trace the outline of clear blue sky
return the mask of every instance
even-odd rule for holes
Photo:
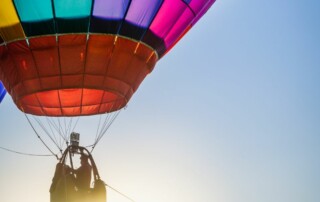
[[[148,76],[131,100],[126,110],[121,113],[93,154],[96,160],[102,177],[107,183],[128,195],[137,202],[309,202],[320,202],[320,196],[320,71],[320,2],[315,0],[300,1],[296,0],[268,1],[256,0],[218,0],[215,4],[190,32],[158,63],[152,74]],[[49,201],[49,188],[56,161],[53,157],[29,157],[13,154],[0,150],[0,193],[2,202],[40,202]],[[30,153],[48,153],[33,133],[23,114],[16,109],[9,95],[0,106],[0,146],[6,147]],[[109,190],[109,202],[126,202],[128,200]],[[84,139],[91,134],[82,134]]]

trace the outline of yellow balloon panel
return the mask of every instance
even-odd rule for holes
[[[12,1],[13,0],[1,0],[0,3],[0,34],[4,41],[6,41],[6,42],[18,39],[25,38],[25,36],[21,25]]]

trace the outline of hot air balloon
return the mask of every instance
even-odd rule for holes
[[[114,113],[125,107],[146,76],[151,73],[157,63],[190,29],[206,12],[216,0],[0,0],[0,78],[18,109],[27,114],[43,117],[75,117]],[[67,152],[72,152],[73,148],[68,146]],[[77,147],[78,150],[85,151],[83,148]]]
[[[6,91],[1,81],[0,82],[0,103],[1,103],[6,93]]]

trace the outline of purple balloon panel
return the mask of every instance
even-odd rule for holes
[[[149,26],[155,15],[158,11],[162,3],[162,0],[151,0],[153,1],[147,0],[132,0],[130,7],[126,16],[126,21],[140,27],[146,28]]]
[[[93,16],[94,16],[107,19],[115,19],[115,20],[119,19],[123,19],[130,1],[128,0],[95,0],[94,5],[93,12]]]

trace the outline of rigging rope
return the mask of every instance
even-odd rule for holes
[[[50,149],[42,139],[35,129],[31,122],[26,114],[25,115],[25,116],[27,119],[29,123],[33,130],[34,130],[35,134],[43,144],[50,152],[50,153],[56,157],[58,159],[59,159],[57,155]]]
[[[39,156],[43,157],[52,156],[58,156],[55,154],[56,155],[50,154],[33,154],[29,153],[21,152],[6,148],[0,146],[0,149],[10,152],[22,155],[31,156]]]
[[[99,132],[101,120],[102,114],[101,116],[100,114],[99,119],[98,125],[95,137],[95,139],[96,141],[99,133]]]
[[[101,129],[101,132],[97,141],[97,144],[106,133],[109,128],[117,117],[119,115],[120,111],[117,111],[111,119],[111,121],[109,121],[104,127],[102,131]]]
[[[59,138],[60,142],[59,140],[59,147],[62,148],[64,142],[62,142],[67,140],[57,131],[57,129],[54,124],[52,124],[50,119],[47,117],[46,118],[47,122],[51,131],[51,134],[54,134],[53,128],[55,129],[61,138]],[[54,136],[56,141],[58,142],[58,139],[57,141],[55,134]]]
[[[63,139],[67,144],[68,140],[67,135],[65,134],[63,134],[62,128],[60,123],[60,119],[56,120],[59,122],[57,124],[54,120],[47,117],[46,118],[47,122],[49,126],[50,126],[50,125],[54,127],[55,130],[59,135],[62,139],[60,142],[61,148],[63,144]]]
[[[105,186],[109,187],[111,189],[124,197],[133,202],[135,202],[135,201],[126,195],[122,193],[114,188],[105,183]]]
[[[80,118],[81,117],[77,117],[76,123],[74,125],[71,131],[75,131],[74,130],[77,125]]]
[[[112,124],[120,113],[122,111],[120,110],[111,114],[107,114],[109,115],[106,117],[102,127],[101,127],[99,135],[96,137],[95,141],[92,145],[92,147],[91,151],[92,153],[95,147],[106,133],[108,129]],[[100,126],[100,120],[99,122],[99,128]],[[113,116],[112,117],[112,118],[109,117]],[[110,121],[108,120],[111,119]]]
[[[70,132],[74,130],[78,124],[80,117],[77,117],[77,119],[72,118],[67,120],[66,117],[55,117],[55,119],[51,119],[47,117],[42,119],[39,117],[32,116],[33,123],[26,113],[24,113],[30,125],[34,131],[36,135],[46,148],[54,155],[54,153],[40,136],[39,133],[42,130],[59,150],[62,153],[64,142],[68,146],[69,144]],[[103,118],[101,114],[99,118],[99,123],[97,129],[94,141],[94,143],[90,145],[92,147],[91,151],[92,153],[96,146],[105,135],[107,131],[121,112],[121,110],[117,110],[117,111],[106,113]],[[101,120],[105,118],[104,121]]]
[[[42,129],[49,138],[60,151],[62,150],[57,143],[57,141],[56,141],[52,138],[53,134],[52,137],[49,132],[44,125],[40,120],[35,118],[34,116],[33,118],[36,122],[37,120],[37,122]]]

